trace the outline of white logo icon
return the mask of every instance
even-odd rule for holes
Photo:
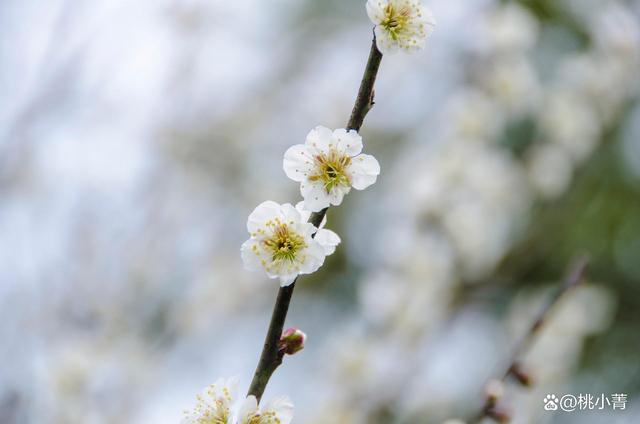
[[[558,405],[559,401],[555,394],[549,394],[543,399],[544,405],[544,409],[548,411],[554,411],[558,409]]]

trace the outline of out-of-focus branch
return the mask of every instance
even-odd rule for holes
[[[279,289],[263,348],[256,370],[249,389],[248,394],[254,396],[260,400],[271,376],[282,362],[284,354],[279,348],[279,344],[290,303],[297,279],[290,285]],[[378,50],[374,36],[369,56],[360,86],[354,107],[347,125],[347,129],[360,130],[366,115],[374,103],[374,85],[383,54]],[[309,220],[314,226],[319,227],[327,212],[328,208],[312,214]]]
[[[529,386],[533,384],[531,377],[523,371],[520,360],[529,350],[549,318],[553,309],[563,297],[581,284],[585,277],[589,263],[589,259],[586,255],[576,259],[570,267],[564,283],[554,294],[542,308],[536,318],[516,345],[499,376],[487,384],[485,401],[480,412],[471,422],[479,422],[485,418],[490,418],[497,422],[507,422],[511,419],[507,412],[496,407],[500,396],[501,386],[509,377],[513,377],[522,385]]]

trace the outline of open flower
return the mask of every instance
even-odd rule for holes
[[[314,238],[322,247],[325,252],[325,255],[328,256],[334,253],[337,246],[341,241],[340,237],[334,232],[330,230],[324,229],[327,221],[326,213],[319,226]],[[309,221],[311,214],[311,212],[306,208],[304,200],[297,203],[295,207],[301,215],[302,221]]]
[[[256,397],[251,395],[246,398],[238,408],[236,403],[237,416],[234,421],[235,389],[237,385],[237,378],[225,380],[221,379],[206,388],[202,395],[198,395],[195,408],[190,411],[185,411],[185,416],[182,420],[182,424],[288,424],[292,421],[294,406],[290,399],[284,396],[266,403],[263,408],[259,408]]]
[[[267,403],[263,408],[259,408],[256,397],[251,395],[244,400],[239,412],[238,417],[238,424],[288,424],[292,421],[294,405],[288,397],[284,396]]]
[[[251,236],[241,247],[241,254],[245,267],[250,270],[264,270],[270,278],[279,278],[282,286],[290,285],[299,274],[307,274],[315,272],[323,263],[326,256],[332,254],[340,240],[338,236],[330,230],[318,229],[312,224],[307,222],[309,213],[297,209],[290,204],[281,204],[271,201],[261,203],[250,215],[247,224],[247,228]]]
[[[373,156],[362,154],[362,139],[355,130],[337,129],[333,131],[319,125],[308,134],[304,145],[294,145],[285,152],[283,166],[286,175],[293,180],[301,183],[300,187],[306,209],[317,212],[330,205],[339,205],[352,186],[361,191],[375,182],[380,172],[379,163]]]
[[[220,379],[206,388],[202,394],[197,395],[197,400],[196,405],[192,411],[185,411],[185,415],[181,424],[232,424],[232,413],[231,408],[234,401],[238,381],[235,377],[231,379]]]
[[[368,16],[375,25],[376,45],[382,53],[391,53],[401,49],[410,52],[423,48],[427,37],[433,32],[436,22],[430,10],[426,8],[417,0],[368,0],[366,6]]]

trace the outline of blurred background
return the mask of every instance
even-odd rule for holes
[[[299,188],[282,173],[282,153],[315,126],[343,127],[349,117],[370,45],[371,27],[362,1],[278,0],[274,1],[146,0],[139,1],[3,0],[0,5],[0,423],[176,423],[201,389],[220,377],[240,376],[240,392],[245,392],[255,369],[278,283],[243,270],[238,248],[246,238],[246,216],[263,200],[296,203]],[[640,112],[638,89],[640,46],[640,1],[586,0],[430,0],[439,25],[422,53],[384,57],[378,79],[375,104],[362,129],[366,152],[378,157],[383,170],[376,186],[349,195],[341,207],[330,210],[328,227],[341,234],[343,242],[318,273],[299,280],[287,324],[302,328],[309,336],[305,351],[287,359],[271,380],[265,398],[288,394],[296,405],[296,424],[437,423],[474,416],[483,402],[483,385],[506,361],[514,344],[563,277],[572,258],[587,252],[593,258],[588,283],[562,301],[524,362],[537,384],[531,390],[508,384],[504,403],[516,423],[638,423],[640,419]],[[549,393],[629,394],[626,411],[544,412],[542,399]]]

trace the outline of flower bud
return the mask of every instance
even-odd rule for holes
[[[495,379],[491,379],[487,384],[485,388],[485,393],[489,402],[494,405],[504,394],[504,385],[502,381]]]
[[[306,334],[300,330],[296,328],[289,328],[283,332],[279,342],[279,348],[281,352],[285,354],[292,355],[296,353],[304,348],[306,338]]]
[[[534,384],[534,380],[530,373],[519,363],[514,363],[510,370],[511,375],[523,386],[530,387]]]

